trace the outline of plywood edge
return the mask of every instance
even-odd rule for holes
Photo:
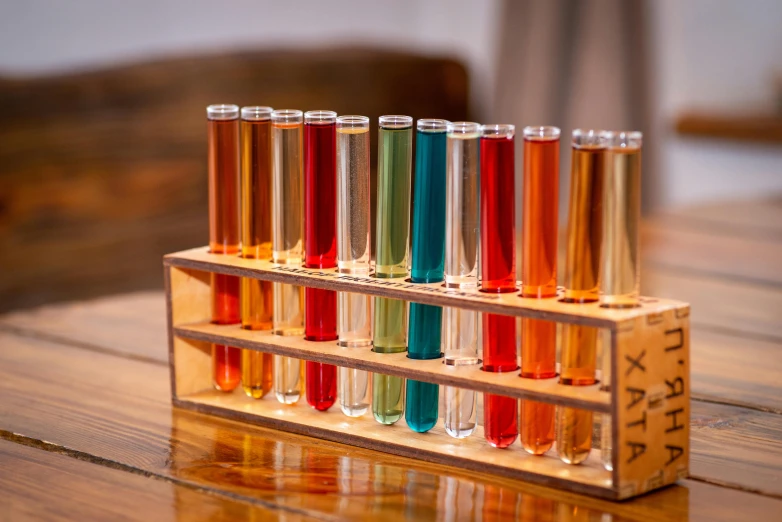
[[[681,308],[688,304],[677,301],[648,297],[642,298],[642,306],[632,309],[618,310],[601,308],[597,303],[585,304],[565,304],[556,299],[535,299],[521,298],[517,293],[501,294],[487,294],[475,289],[455,290],[445,288],[441,283],[425,284],[414,284],[402,278],[388,279],[337,273],[336,269],[310,269],[297,266],[273,264],[269,261],[244,259],[237,256],[210,254],[205,246],[164,256],[164,264],[195,270],[268,280],[283,283],[337,291],[343,291],[416,302],[438,306],[450,306],[482,312],[504,314],[596,327],[613,328],[618,324],[635,318]]]
[[[394,434],[405,432],[405,437],[378,437],[376,433],[366,435],[361,429],[348,429],[336,422],[331,423],[333,427],[325,427],[308,422],[248,412],[236,407],[227,407],[214,404],[207,398],[214,393],[177,398],[173,404],[178,407],[270,428],[377,451],[465,470],[492,474],[496,476],[516,479],[609,500],[618,500],[618,494],[610,486],[610,472],[603,470],[587,469],[583,466],[570,466],[559,461],[552,463],[556,456],[539,457],[525,454],[519,446],[512,449],[497,449],[486,445],[481,433],[477,431],[468,439],[452,439],[446,435],[433,433],[421,434],[410,431],[405,427],[394,427],[382,426],[369,419],[364,422],[374,424],[381,430],[395,429]],[[444,442],[443,446],[470,443],[483,445],[483,449],[478,451],[470,458],[448,450],[438,444],[426,443],[427,439]],[[522,459],[529,464],[525,470],[512,466],[512,459]],[[560,470],[559,477],[543,470],[552,465]],[[492,453],[504,459],[482,459]],[[499,464],[500,460],[511,463],[507,465]],[[329,413],[317,412],[320,417]],[[542,471],[532,471],[536,467],[540,467]]]
[[[389,354],[378,354],[367,348],[341,348],[334,342],[312,342],[299,337],[284,337],[265,332],[244,330],[237,325],[216,325],[208,323],[176,326],[174,332],[176,336],[217,344],[222,344],[341,366],[469,389],[508,396],[520,399],[531,399],[558,405],[568,406],[606,413],[610,412],[610,393],[600,390],[600,385],[586,386],[567,386],[559,384],[556,378],[542,380],[522,379],[517,372],[491,373],[481,371],[479,366],[468,366],[454,367],[443,364],[442,359],[428,360],[410,360],[405,353]]]

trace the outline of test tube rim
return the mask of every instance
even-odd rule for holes
[[[303,113],[301,110],[289,109],[281,109],[279,110],[273,110],[271,117],[273,123],[302,123],[303,119]]]
[[[509,124],[486,124],[480,126],[480,134],[482,138],[492,138],[496,139],[501,138],[513,138],[515,135],[515,125]]]
[[[601,134],[607,141],[607,147],[610,149],[618,149],[633,150],[642,148],[643,138],[643,133],[639,131],[607,130],[601,132]],[[621,140],[621,143],[615,144],[615,140]]]
[[[447,129],[448,135],[457,135],[467,137],[472,137],[471,135],[480,136],[481,124],[476,122],[460,121],[458,122],[449,122]]]
[[[591,129],[580,128],[572,130],[572,147],[578,149],[604,149],[608,147],[608,142],[604,134],[605,131],[598,129]],[[597,143],[581,143],[577,141],[586,138]]]
[[[207,106],[206,110],[208,119],[214,121],[234,120],[239,118],[239,106],[234,104],[213,104]]]
[[[338,128],[355,128],[359,129],[364,128],[369,128],[370,118],[366,116],[358,115],[344,115],[342,116],[338,116],[336,120]]]
[[[304,113],[304,122],[309,125],[316,124],[314,125],[325,124],[334,124],[337,119],[337,114],[335,111],[323,110],[314,110],[312,111],[308,111]]]
[[[421,132],[434,133],[443,133],[447,132],[448,127],[451,123],[447,120],[441,119],[427,118],[417,120],[417,130]]]
[[[272,107],[266,106],[246,106],[241,108],[241,118],[246,121],[269,121],[274,110]]]
[[[384,115],[379,117],[378,123],[381,128],[388,129],[406,129],[412,127],[413,119],[411,116],[401,115]]]
[[[552,141],[560,139],[561,133],[561,129],[555,126],[526,126],[523,130],[524,139],[530,141]]]

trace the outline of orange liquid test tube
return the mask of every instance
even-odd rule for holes
[[[242,169],[241,174],[241,237],[242,241],[241,254],[244,259],[271,259],[271,118],[272,108],[256,106],[241,108]],[[240,293],[240,312],[242,328],[250,330],[272,330],[273,286],[272,282],[242,277]],[[259,399],[271,390],[273,355],[245,348],[241,353],[242,387],[247,396]]]
[[[239,108],[235,105],[211,105],[207,107],[208,131],[209,226],[210,239],[209,244],[211,253],[234,255],[239,254]],[[212,293],[212,322],[218,324],[236,324],[240,322],[239,305],[239,281],[237,277],[213,273],[211,277]],[[240,384],[240,349],[216,344],[212,346],[213,384],[218,390],[231,392]]]
[[[522,297],[535,298],[556,298],[556,265],[558,224],[559,148],[560,129],[555,127],[526,127],[523,134],[524,138],[522,266]],[[556,377],[556,322],[523,318],[521,322],[521,378],[544,379]],[[520,428],[521,444],[527,452],[537,455],[543,454],[552,447],[555,436],[555,409],[553,405],[523,399],[521,403]]]

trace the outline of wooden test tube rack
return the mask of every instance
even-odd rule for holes
[[[689,337],[689,304],[671,300],[643,298],[639,308],[621,310],[600,308],[598,304],[565,304],[556,299],[524,299],[515,294],[485,294],[476,290],[448,290],[441,284],[413,284],[403,279],[381,279],[336,273],[336,269],[311,269],[209,253],[206,246],[164,256],[167,301],[172,398],[175,406],[292,432],[422,460],[524,480],[609,499],[625,499],[665,486],[688,474],[690,401]],[[377,354],[368,349],[338,347],[335,342],[314,342],[228,326],[211,324],[210,272],[324,289],[353,292],[416,302],[604,328],[610,332],[612,351],[610,392],[599,384],[591,386],[562,386],[557,379],[537,380],[519,378],[518,372],[487,373],[476,367],[447,366],[439,360],[410,360],[404,354]],[[282,405],[270,394],[259,400],[246,397],[240,388],[231,394],[215,391],[212,385],[211,347],[211,343],[227,345],[513,397],[587,409],[612,416],[612,472],[604,469],[597,450],[580,466],[562,463],[553,449],[544,456],[529,456],[517,443],[506,449],[492,448],[484,439],[480,426],[470,438],[454,439],[446,434],[441,422],[428,433],[413,433],[402,421],[392,426],[380,425],[368,414],[360,418],[346,417],[336,405],[327,412],[314,411],[303,400],[297,405]]]

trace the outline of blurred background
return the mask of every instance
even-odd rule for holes
[[[518,125],[557,125],[563,129],[560,212],[564,219],[568,194],[569,132],[576,127],[639,129],[644,132],[644,210],[647,215],[728,200],[782,199],[782,2],[778,0],[408,0],[369,2],[357,0],[278,2],[273,1],[85,0],[71,2],[6,0],[0,4],[0,311],[134,290],[162,288],[162,254],[208,243],[205,105],[216,103],[330,110],[373,117],[388,113]]]

